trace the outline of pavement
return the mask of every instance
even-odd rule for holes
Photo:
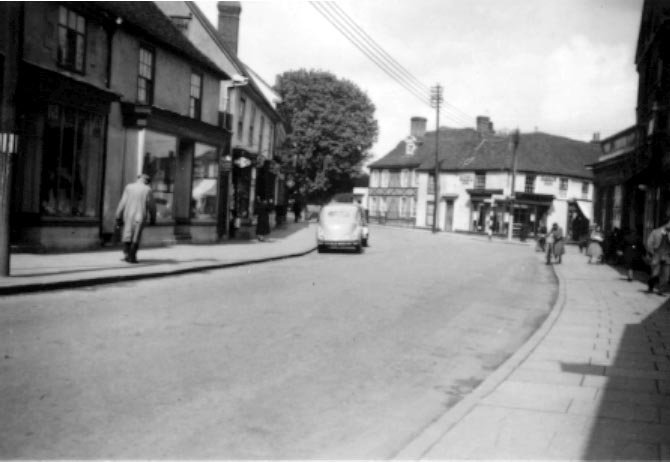
[[[10,277],[0,278],[0,295],[7,295],[95,285],[175,275],[251,264],[306,255],[316,249],[314,222],[288,223],[273,230],[266,241],[243,239],[233,239],[221,243],[204,245],[185,244],[139,249],[138,264],[130,264],[121,260],[122,254],[120,246],[93,251],[70,253],[12,253],[10,263]]]
[[[569,246],[561,264],[552,265],[559,282],[559,295],[547,320],[520,349],[465,398],[417,433],[393,459],[621,459],[670,460],[670,300],[665,296],[646,293],[645,274],[636,274],[636,280],[628,282],[622,272],[611,266],[590,264],[576,247]],[[64,254],[12,254],[10,277],[0,279],[0,295],[4,295],[117,282],[244,265],[304,255],[315,250],[315,223],[296,223],[273,231],[268,242],[235,240],[213,245],[180,245],[139,250],[140,264],[133,265],[120,261],[120,249]],[[544,254],[537,253],[538,265],[544,265]]]
[[[629,282],[621,271],[611,266],[591,264],[575,247],[569,246],[561,264],[553,265],[559,284],[559,295],[550,315],[538,331],[510,358],[469,395],[420,432],[394,457],[398,459],[541,459],[670,460],[670,302],[666,296],[646,293],[646,275],[636,273],[635,281]],[[538,253],[538,264],[544,264],[542,254]]]

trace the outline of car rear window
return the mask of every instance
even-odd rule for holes
[[[352,222],[355,218],[355,210],[339,209],[332,209],[324,211],[323,215],[323,220],[327,222]]]

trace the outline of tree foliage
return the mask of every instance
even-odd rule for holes
[[[356,178],[362,174],[362,164],[369,156],[369,150],[377,138],[378,126],[374,117],[375,107],[365,93],[351,81],[336,78],[331,72],[298,70],[285,72],[277,77],[275,89],[281,98],[278,111],[287,124],[287,138],[279,154],[287,171],[294,179],[297,187],[312,200],[323,200],[338,192],[350,191]]]

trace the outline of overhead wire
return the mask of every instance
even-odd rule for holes
[[[387,64],[371,51],[356,37],[350,34],[347,29],[340,23],[332,13],[324,8],[321,2],[309,2],[313,7],[332,25],[346,38],[363,53],[386,74],[402,86],[426,105],[428,101],[428,94],[424,94],[420,91],[410,86],[397,75]]]
[[[347,39],[386,74],[425,104],[430,105],[430,88],[424,84],[409,71],[399,63],[378,44],[348,15],[334,2],[313,2],[309,3],[334,27]],[[444,117],[453,121],[467,126],[472,124],[473,118],[453,105],[446,103],[450,108],[452,112],[447,112],[447,108],[442,106],[440,112]]]
[[[387,52],[362,28],[335,2],[321,2],[321,5],[325,5],[341,17],[360,38],[375,51],[378,55],[382,59],[400,75],[403,76],[403,80],[407,82],[412,86],[420,91],[429,94],[432,89],[422,82],[394,58]],[[443,102],[450,108],[441,107],[441,113],[446,117],[466,125],[470,125],[475,118],[446,101]],[[452,113],[446,111],[451,109]]]
[[[425,104],[430,105],[430,88],[424,84],[389,54],[335,2],[310,2],[315,9],[349,41],[390,77]],[[441,106],[440,114],[453,121],[467,126],[472,124],[473,117],[450,103],[445,102],[445,106]]]

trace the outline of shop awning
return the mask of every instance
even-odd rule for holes
[[[579,209],[583,216],[591,222],[593,221],[593,203],[589,201],[581,200],[574,200],[573,203],[575,203]]]
[[[550,206],[554,199],[554,194],[525,193],[527,192],[517,192],[515,195],[515,202],[518,203],[530,205],[535,205]]]
[[[194,189],[193,187],[192,198],[197,199],[206,196],[216,196],[217,192],[216,188],[217,186],[217,180],[205,178],[205,179],[196,180],[194,183]]]

